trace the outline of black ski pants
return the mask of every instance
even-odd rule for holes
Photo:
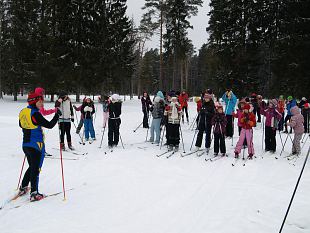
[[[166,133],[167,145],[178,146],[180,141],[180,134],[179,130],[180,124],[176,124],[168,123],[166,127]]]
[[[225,136],[226,135],[215,133],[214,134],[214,153],[219,153],[219,148],[221,153],[226,153]]]
[[[144,110],[143,111],[143,128],[149,128],[149,121],[148,123],[149,119],[149,115],[148,111]]]
[[[211,142],[211,131],[212,125],[208,124],[207,125],[205,130],[199,130],[196,141],[195,146],[197,147],[201,147],[202,143],[203,135],[205,131],[206,134],[205,143],[205,147],[208,148],[210,148]]]
[[[66,133],[67,142],[70,143],[71,143],[71,132],[70,134],[71,128],[71,122],[61,122],[60,121],[59,126],[61,133],[60,137],[61,143],[64,143],[64,137]]]
[[[275,153],[276,149],[276,129],[271,128],[273,127],[266,126],[265,129],[265,150],[268,151],[274,151]]]
[[[28,186],[29,182],[31,183],[31,192],[38,191],[39,176],[40,170],[41,157],[42,155],[40,151],[34,148],[28,147],[23,147],[23,150],[27,159],[29,166],[24,175],[21,186],[23,188]]]
[[[184,113],[185,110],[185,113],[187,121],[189,121],[188,112],[188,106],[183,106],[182,108],[182,112]],[[182,116],[183,122],[184,120],[184,115],[183,113]]]
[[[231,115],[226,115],[227,122],[226,129],[226,136],[229,137],[233,137],[233,116]]]
[[[108,124],[108,145],[111,146],[117,146],[119,141],[119,137],[120,133],[119,132],[121,121],[121,119],[109,119]]]

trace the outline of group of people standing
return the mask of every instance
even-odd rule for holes
[[[28,106],[21,110],[19,116],[19,125],[22,129],[23,135],[23,140],[22,147],[28,162],[29,167],[25,173],[19,189],[19,196],[24,195],[29,192],[28,184],[31,183],[30,194],[30,201],[38,201],[44,198],[44,195],[40,193],[38,189],[39,183],[39,175],[46,154],[43,128],[51,129],[58,123],[59,127],[60,143],[60,149],[64,151],[66,147],[64,141],[66,135],[68,149],[73,150],[71,135],[71,122],[74,122],[74,110],[82,112],[79,124],[76,128],[76,132],[79,133],[83,125],[84,125],[85,140],[95,140],[95,133],[93,123],[93,116],[95,112],[94,102],[92,101],[90,97],[85,97],[81,106],[77,107],[72,104],[70,98],[66,93],[62,92],[58,95],[58,98],[55,103],[55,107],[51,109],[44,109],[44,101],[45,89],[38,87],[33,92],[29,93],[27,98]],[[105,128],[108,120],[109,129],[108,134],[108,143],[109,147],[117,146],[119,139],[119,129],[121,122],[120,118],[122,102],[119,95],[115,94],[110,97],[104,96],[100,101],[103,107],[103,127]],[[55,114],[51,121],[46,120],[44,116]]]

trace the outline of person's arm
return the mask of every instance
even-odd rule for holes
[[[92,105],[92,109],[91,114],[93,115],[95,112],[95,107],[93,103]]]
[[[74,117],[74,114],[72,104],[70,100],[70,111],[71,115],[70,113],[71,117]]]
[[[48,109],[48,111],[46,108],[45,110],[43,106],[39,111],[40,111],[40,112],[43,116],[50,115],[56,112],[58,110],[56,108],[52,109]]]
[[[59,117],[60,116],[56,113],[51,121],[47,121],[42,115],[41,113],[37,112],[35,112],[32,116],[31,118],[34,125],[41,126],[49,129],[53,128],[56,124],[58,120]]]

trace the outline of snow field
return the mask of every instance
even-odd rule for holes
[[[92,144],[78,145],[79,137],[75,133],[73,123],[71,131],[74,145],[79,152],[88,152],[88,155],[76,155],[64,152],[64,158],[75,158],[79,160],[64,160],[65,184],[67,191],[67,200],[63,201],[62,194],[34,203],[27,202],[28,196],[13,202],[0,211],[0,233],[23,232],[64,232],[68,233],[88,232],[125,233],[131,232],[152,233],[217,233],[278,232],[288,205],[308,148],[310,139],[304,147],[302,156],[294,163],[282,158],[276,160],[275,155],[265,154],[262,159],[262,128],[254,129],[255,160],[246,162],[246,167],[241,160],[232,168],[234,147],[231,146],[231,140],[225,140],[229,157],[212,162],[204,160],[205,156],[199,157],[192,155],[181,158],[182,147],[180,143],[180,151],[167,160],[165,156],[158,158],[154,155],[161,153],[165,148],[160,151],[159,147],[145,142],[146,129],[139,128],[136,133],[132,132],[141,122],[143,117],[140,103],[137,99],[131,100],[127,99],[123,105],[122,114],[121,135],[124,143],[125,151],[120,145],[111,153],[103,154],[107,149],[107,129],[104,137],[103,148],[99,149],[102,126],[102,108],[98,103],[95,127],[97,140]],[[0,101],[1,108],[0,113],[1,147],[0,164],[0,201],[2,202],[14,194],[24,155],[21,148],[22,132],[18,125],[18,112],[27,105],[22,101],[14,102],[7,96],[4,101]],[[307,164],[283,231],[293,233],[306,233],[310,231],[310,179],[309,164]],[[46,158],[40,177],[40,192],[48,194],[62,191],[60,160]],[[59,151],[54,149],[59,147],[57,126],[51,130],[46,130],[46,151],[59,158]],[[194,133],[187,124],[181,124],[186,151],[189,151]],[[196,105],[190,102],[190,124],[196,115]],[[291,149],[291,143],[289,138],[282,157],[288,155]],[[279,155],[282,147],[279,136],[277,136],[277,155]],[[237,143],[237,127],[235,126],[234,146]],[[45,103],[46,108],[53,107],[52,103]],[[213,144],[209,155],[213,155]],[[285,134],[281,139],[285,140]]]

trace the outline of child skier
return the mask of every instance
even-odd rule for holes
[[[310,133],[309,127],[310,121],[310,104],[308,103],[306,103],[303,105],[302,114],[304,118],[304,127],[305,133]]]
[[[91,136],[91,140],[96,140],[95,135],[95,133],[93,123],[93,117],[92,117],[95,112],[95,109],[94,104],[90,97],[86,97],[81,109],[81,113],[83,116],[84,122],[85,136],[85,140],[88,141],[89,141],[89,135]]]
[[[295,99],[294,100],[292,96],[288,96],[287,99],[286,107],[287,111],[287,114],[284,120],[285,128],[285,129],[284,133],[292,133],[292,129],[291,127],[290,132],[288,132],[287,125],[288,125],[287,122],[290,121],[291,117],[292,117],[291,108],[297,105],[297,103]]]
[[[43,97],[35,93],[29,93],[27,101],[29,105],[20,112],[19,117],[19,125],[22,129],[23,133],[23,144],[22,146],[29,165],[29,167],[25,173],[23,178],[22,183],[19,189],[19,196],[26,194],[28,191],[28,185],[30,181],[31,187],[30,201],[38,201],[44,198],[44,195],[39,193],[38,188],[39,179],[39,175],[43,162],[45,153],[45,149],[44,138],[42,131],[42,127],[50,129],[55,126],[61,113],[58,109],[51,121],[47,121],[42,115],[39,111],[43,106]]]
[[[60,138],[61,142],[61,149],[65,151],[64,137],[66,133],[66,135],[68,147],[70,150],[74,150],[71,139],[71,121],[74,122],[74,116],[72,104],[70,99],[66,93],[61,93],[58,100],[56,101],[55,106],[59,108],[62,114],[61,118],[59,120],[59,128],[61,132]]]
[[[104,96],[98,100],[101,102],[103,109],[103,128],[106,128],[106,125],[109,117],[108,106],[109,102],[109,98],[108,96]]]
[[[248,152],[248,157],[251,160],[254,154],[253,137],[253,128],[256,122],[256,118],[254,114],[251,112],[249,112],[250,108],[251,108],[250,104],[245,104],[243,108],[243,112],[241,120],[242,126],[242,128],[240,136],[235,149],[235,158],[239,158],[239,154],[240,154],[245,138],[247,140]]]
[[[185,91],[184,89],[180,95],[179,94],[178,100],[179,98],[179,103],[180,103],[183,114],[182,115],[182,122],[184,125],[184,113],[185,111],[187,122],[188,123],[189,123],[188,110],[188,95]]]
[[[174,148],[174,151],[178,151],[179,147],[180,135],[179,131],[180,123],[182,112],[180,104],[177,101],[177,97],[173,96],[175,95],[170,95],[171,97],[171,102],[165,107],[164,116],[167,116],[166,133],[167,143],[168,147],[168,151],[172,151]]]
[[[232,115],[234,111],[237,100],[237,98],[234,94],[229,88],[224,94],[223,93],[222,99],[225,103],[225,115],[227,119],[227,123],[226,132],[227,137],[233,137],[234,126],[233,125],[233,117]]]
[[[152,104],[151,100],[147,92],[143,92],[143,96],[142,96],[141,100],[143,115],[143,128],[149,128],[149,124],[148,122],[149,118],[149,114],[150,108]]]
[[[210,94],[205,93],[204,96],[204,100],[202,104],[202,107],[199,114],[198,119],[199,117],[198,123],[198,127],[199,131],[197,137],[195,145],[197,149],[198,150],[199,150],[202,144],[202,142],[204,131],[206,134],[205,142],[206,152],[209,153],[211,142],[211,130],[212,126],[211,121],[215,113],[215,107],[214,103]]]
[[[278,125],[278,129],[279,131],[283,131],[284,120],[285,110],[285,101],[283,95],[280,95],[278,100],[278,104],[277,109],[278,111],[282,116],[280,120]]]
[[[111,97],[111,101],[109,102],[108,109],[109,114],[108,127],[108,145],[110,149],[117,146],[118,145],[120,133],[119,132],[121,121],[120,117],[121,113],[122,103],[118,94],[113,94]]]
[[[226,130],[227,120],[223,111],[223,106],[219,105],[218,105],[216,109],[217,111],[213,117],[212,120],[212,124],[214,128],[213,133],[214,131],[214,155],[217,156],[219,152],[219,148],[222,155],[223,156],[227,155],[226,154],[225,135]]]
[[[160,137],[160,128],[162,120],[163,115],[164,113],[165,105],[164,101],[161,97],[157,96],[156,96],[154,100],[154,102],[152,110],[152,120],[150,132],[151,136],[150,138],[150,142],[154,143],[154,131],[156,136],[155,140],[155,144],[158,145],[159,145]]]
[[[293,155],[298,154],[300,154],[301,150],[300,146],[300,142],[302,138],[302,136],[304,132],[304,125],[303,127],[304,122],[304,118],[302,114],[300,112],[300,108],[299,110],[298,106],[295,106],[290,109],[293,116],[292,115],[291,120],[287,125],[294,129],[294,136],[292,149],[292,153]]]
[[[277,101],[278,100],[274,99],[269,101],[269,104],[267,109],[261,109],[261,114],[265,116],[265,152],[270,151],[271,153],[275,153],[276,149],[276,131],[278,127],[278,122],[281,120],[282,116],[277,110]]]
[[[84,121],[84,116],[85,115],[81,114],[80,119],[78,125],[76,129],[76,134],[79,134],[82,127],[83,127]],[[84,97],[82,104],[82,105],[81,105],[78,107],[77,108],[74,104],[73,107],[75,110],[76,111],[81,111],[83,106],[83,102],[84,103],[86,99]]]

